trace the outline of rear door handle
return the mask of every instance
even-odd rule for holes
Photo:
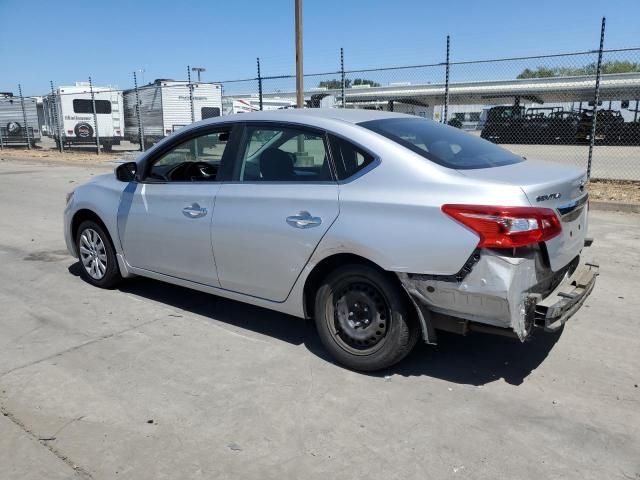
[[[303,229],[310,228],[320,225],[322,222],[321,218],[312,216],[308,211],[301,211],[296,215],[294,215],[287,217],[286,221],[289,225],[294,227]]]
[[[207,213],[207,208],[201,207],[197,202],[183,208],[182,211],[185,216],[189,218],[199,218],[205,216]]]

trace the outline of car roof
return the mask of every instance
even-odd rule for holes
[[[243,113],[215,118],[219,121],[270,121],[297,122],[313,124],[315,120],[337,120],[353,124],[374,120],[390,118],[399,118],[416,117],[404,114],[371,110],[359,109],[325,108],[306,108],[302,109],[267,110],[257,112]]]

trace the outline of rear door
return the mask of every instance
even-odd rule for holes
[[[338,216],[338,187],[331,170],[325,132],[292,126],[272,123],[270,124],[246,124],[239,147],[233,182],[224,182],[218,192],[212,232],[213,246],[221,288],[275,301],[284,301],[320,240]]]

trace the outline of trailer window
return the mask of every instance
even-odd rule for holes
[[[74,113],[82,114],[93,113],[92,100],[88,99],[73,99],[73,107]],[[96,110],[96,114],[111,114],[112,110],[111,107],[111,102],[107,100],[95,100]]]
[[[220,113],[220,108],[216,107],[202,107],[201,110],[201,116],[202,120],[210,118],[219,117],[221,112]]]

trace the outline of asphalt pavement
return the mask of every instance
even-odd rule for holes
[[[510,479],[640,479],[640,215],[592,211],[590,230],[595,242],[588,255],[601,263],[601,274],[593,294],[560,335],[543,334],[522,345],[513,339],[476,334],[465,337],[441,334],[439,346],[419,345],[403,363],[377,374],[354,373],[332,363],[322,348],[311,322],[155,281],[136,278],[111,291],[97,289],[80,280],[78,263],[66,253],[61,230],[65,192],[107,168],[48,164],[0,161],[0,412],[0,479],[288,479],[409,479],[413,478]]]

